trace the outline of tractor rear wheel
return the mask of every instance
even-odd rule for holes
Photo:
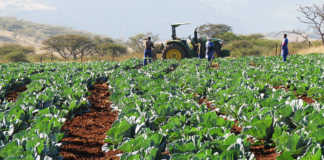
[[[163,59],[173,59],[180,60],[186,57],[186,55],[187,55],[185,50],[184,50],[182,46],[175,44],[170,44],[169,46],[168,44],[163,52]]]

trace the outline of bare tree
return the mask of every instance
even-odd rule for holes
[[[286,33],[287,33],[299,36],[303,38],[304,42],[309,42],[310,40],[309,36],[306,32],[298,30],[284,30],[286,31],[281,31],[276,34],[276,36]]]
[[[314,4],[315,5],[309,6],[300,6],[297,11],[301,13],[301,17],[298,17],[299,21],[303,23],[307,24],[313,27],[316,32],[321,36],[322,43],[324,46],[324,3],[322,6]]]

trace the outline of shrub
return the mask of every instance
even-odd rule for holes
[[[22,52],[13,52],[7,55],[7,59],[12,62],[29,62],[27,59],[26,55]]]
[[[34,48],[32,47],[27,47],[17,44],[5,44],[1,46],[0,47],[0,55],[7,55],[15,52],[19,52],[25,54],[33,53],[34,52]]]

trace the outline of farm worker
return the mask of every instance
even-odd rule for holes
[[[150,64],[152,61],[152,48],[154,48],[154,46],[151,40],[151,37],[148,37],[144,42],[144,65],[147,65],[147,61],[148,59]]]
[[[287,34],[284,34],[284,38],[282,42],[282,48],[281,46],[282,52],[281,54],[283,58],[284,63],[285,62],[286,62],[288,54],[289,54],[288,45],[288,41]]]
[[[215,48],[215,44],[211,41],[211,37],[210,39],[209,37],[206,43],[206,56],[208,59],[208,61],[210,61],[214,58]]]

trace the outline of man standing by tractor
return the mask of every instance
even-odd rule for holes
[[[211,37],[210,39],[209,37],[206,43],[206,56],[208,59],[208,61],[212,61],[214,57],[215,49],[215,44],[211,41]]]
[[[147,61],[148,59],[150,64],[152,61],[152,48],[154,48],[154,46],[151,40],[151,37],[148,37],[144,42],[144,65],[147,65]]]
[[[286,62],[288,54],[289,54],[288,45],[288,41],[287,34],[284,34],[284,38],[282,43],[282,47],[281,50],[282,48],[282,53],[281,54],[283,58],[283,61]]]

